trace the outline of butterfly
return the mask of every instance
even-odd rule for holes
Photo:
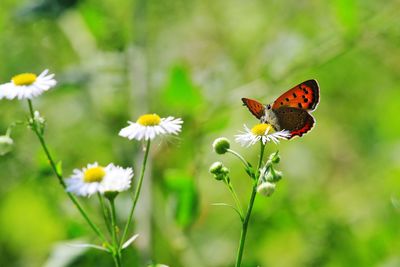
[[[287,130],[290,134],[289,140],[290,139],[296,136],[300,137],[311,130],[315,124],[315,120],[310,113],[315,110],[319,102],[320,95],[318,82],[313,79],[301,83],[295,86],[280,96],[271,104],[265,105],[255,100],[246,98],[242,98],[243,103],[257,119],[260,119],[261,123],[267,123],[273,126],[276,131]]]

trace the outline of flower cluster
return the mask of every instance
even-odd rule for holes
[[[275,191],[276,183],[280,181],[282,178],[282,174],[280,171],[276,170],[274,165],[278,163],[279,163],[280,159],[278,152],[276,152],[272,154],[271,153],[270,157],[264,167],[260,169],[260,173],[258,181],[257,192],[265,196],[270,196]]]
[[[44,70],[41,74],[37,75],[33,73],[23,73],[12,77],[11,81],[0,85],[0,99],[10,99],[27,100],[30,114],[27,124],[36,135],[59,182],[68,193],[68,196],[86,221],[102,242],[102,246],[87,244],[80,246],[105,250],[111,254],[116,265],[121,267],[121,251],[126,248],[138,237],[137,233],[130,238],[127,236],[137,202],[139,197],[151,141],[157,137],[170,134],[177,135],[181,131],[183,122],[180,118],[169,117],[163,118],[156,114],[146,114],[141,116],[134,122],[129,121],[128,126],[120,130],[119,135],[130,140],[147,141],[147,148],[145,152],[141,173],[132,201],[131,207],[127,221],[121,236],[118,228],[115,203],[116,196],[121,192],[128,190],[131,186],[133,175],[133,168],[124,168],[111,163],[106,166],[101,166],[96,162],[80,169],[74,169],[72,175],[64,179],[60,162],[56,164],[51,155],[45,141],[44,132],[46,121],[39,113],[33,109],[32,99],[53,88],[57,83],[53,74],[49,74],[48,70]],[[91,219],[75,196],[89,197],[94,194],[98,194],[106,226],[112,239],[110,242]],[[0,156],[12,151],[13,141],[10,136],[11,130],[11,125],[6,135],[0,137]],[[109,205],[105,205],[104,198],[109,201]]]
[[[276,144],[282,139],[290,139],[291,135],[289,131],[283,130],[277,132],[271,124],[265,123],[259,123],[250,129],[244,124],[244,131],[235,136],[235,141],[241,145],[247,147],[260,143],[260,153],[258,161],[257,168],[255,168],[239,153],[232,149],[229,140],[224,137],[216,138],[212,145],[214,152],[220,155],[230,153],[239,159],[244,166],[244,169],[252,181],[252,187],[250,199],[246,211],[244,211],[241,202],[238,197],[233,185],[233,179],[230,178],[230,170],[220,162],[215,162],[210,166],[209,171],[217,181],[223,181],[233,198],[234,205],[223,203],[216,203],[217,206],[225,206],[233,208],[239,216],[242,224],[242,231],[237,254],[235,266],[240,266],[243,253],[244,245],[248,224],[251,214],[253,205],[257,195],[271,196],[274,192],[276,187],[276,183],[282,178],[282,173],[278,171],[274,168],[274,164],[278,164],[280,160],[278,152],[272,153],[264,165],[263,160],[266,144],[272,141]]]

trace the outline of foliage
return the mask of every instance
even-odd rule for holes
[[[59,86],[35,103],[48,122],[45,135],[56,158],[62,160],[63,175],[69,175],[74,168],[96,160],[104,164],[112,161],[125,166],[132,164],[132,154],[142,155],[141,146],[131,147],[117,134],[127,121],[147,112],[156,112],[162,115],[175,114],[183,117],[185,124],[180,138],[163,140],[153,146],[148,171],[152,181],[145,185],[143,199],[139,200],[136,228],[141,234],[137,241],[137,251],[123,252],[127,261],[134,259],[146,265],[161,263],[176,267],[229,266],[233,264],[232,252],[237,248],[239,222],[232,211],[210,205],[216,202],[232,203],[228,191],[208,175],[208,166],[220,158],[213,154],[210,144],[217,136],[233,137],[244,123],[253,124],[254,120],[241,105],[240,97],[251,97],[268,103],[286,89],[308,78],[318,79],[321,89],[321,101],[315,115],[317,126],[304,137],[281,143],[279,149],[282,159],[279,167],[286,174],[272,198],[258,198],[254,206],[243,266],[400,266],[400,212],[397,204],[400,197],[400,126],[398,122],[400,59],[399,2],[394,0],[386,1],[210,1],[106,1],[102,0],[60,1],[39,13],[24,1],[2,0],[0,11],[0,59],[0,83],[6,82],[15,73],[40,71],[47,67],[58,75]],[[20,125],[12,128],[13,151],[0,158],[0,266],[46,266],[61,240],[71,240],[91,231],[62,192],[33,134]],[[0,101],[0,135],[4,135],[12,122],[27,115],[27,108],[15,101]],[[249,178],[233,158],[225,157],[224,163],[235,174],[234,181],[239,196],[249,196]],[[73,259],[69,266],[111,266],[108,257],[91,249]],[[127,199],[116,207],[121,214],[130,212]],[[240,152],[256,162],[257,153],[244,149]],[[87,208],[90,214],[97,214],[97,206],[88,201]],[[135,160],[135,174],[140,170],[139,161]],[[266,154],[277,150],[273,145]]]

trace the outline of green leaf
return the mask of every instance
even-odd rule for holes
[[[216,206],[223,206],[231,208],[238,214],[241,220],[243,220],[243,218],[240,212],[237,208],[232,205],[225,203],[214,203],[211,205]]]
[[[336,13],[337,18],[339,21],[343,26],[348,34],[352,36],[356,34],[358,29],[358,21],[357,4],[356,0],[336,0],[333,2]]]
[[[175,199],[173,206],[170,208],[174,209],[175,219],[176,223],[180,226],[185,228],[189,226],[193,223],[197,216],[198,212],[198,193],[193,178],[184,172],[180,170],[167,170],[165,173],[165,181],[171,197]]]
[[[255,173],[254,169],[250,166],[249,167],[245,169],[246,173],[253,179],[257,178],[255,177]]]
[[[180,226],[185,228],[189,226],[193,223],[197,216],[198,210],[198,195],[193,182],[188,187],[181,191],[177,195],[177,203],[175,211],[175,217],[176,221]]]
[[[183,111],[187,113],[192,113],[198,110],[203,101],[199,88],[194,85],[191,80],[188,69],[181,65],[177,65],[172,68],[169,75],[169,79],[165,88],[164,93],[164,102],[168,104],[169,108],[172,108],[179,111]]]
[[[56,169],[57,173],[61,176],[63,175],[62,166],[62,161],[60,160],[56,165]]]
[[[230,122],[230,117],[231,119],[229,108],[224,109],[222,107],[218,112],[212,113],[214,114],[207,119],[207,123],[204,123],[204,127],[203,125],[204,132],[213,132],[220,131],[228,126]]]

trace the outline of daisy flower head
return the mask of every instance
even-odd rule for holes
[[[129,126],[121,129],[119,133],[120,136],[128,138],[130,140],[135,139],[139,141],[144,140],[153,140],[157,136],[162,135],[173,134],[177,135],[181,130],[183,122],[181,118],[175,118],[170,116],[166,118],[162,118],[156,114],[146,114],[139,117],[136,122],[128,121]]]
[[[104,178],[102,182],[103,188],[103,193],[108,192],[121,192],[129,189],[131,185],[131,181],[133,176],[133,172],[132,168],[127,168],[125,169],[119,166],[116,166],[111,163],[107,166],[109,170],[107,174]]]
[[[50,89],[55,86],[57,82],[54,78],[54,74],[48,74],[48,70],[46,69],[38,76],[32,73],[25,73],[19,74],[13,77],[10,82],[0,85],[0,99],[6,98],[12,100],[10,99],[18,98],[19,100],[26,99],[31,99],[40,95],[44,92]]]
[[[94,194],[99,193],[103,194],[106,192],[121,192],[128,189],[130,186],[133,173],[131,168],[124,169],[111,163],[105,167],[101,166],[96,162],[88,165],[82,169],[75,169],[71,177],[65,180],[67,188],[66,189],[67,191],[79,196],[86,196],[88,197]]]
[[[279,139],[289,139],[290,135],[289,131],[283,130],[275,132],[273,126],[269,124],[265,123],[261,123],[256,125],[251,129],[244,125],[245,131],[240,134],[236,135],[235,141],[239,143],[243,146],[248,147],[255,144],[261,140],[264,145],[268,142],[272,141],[275,143],[279,143]]]

